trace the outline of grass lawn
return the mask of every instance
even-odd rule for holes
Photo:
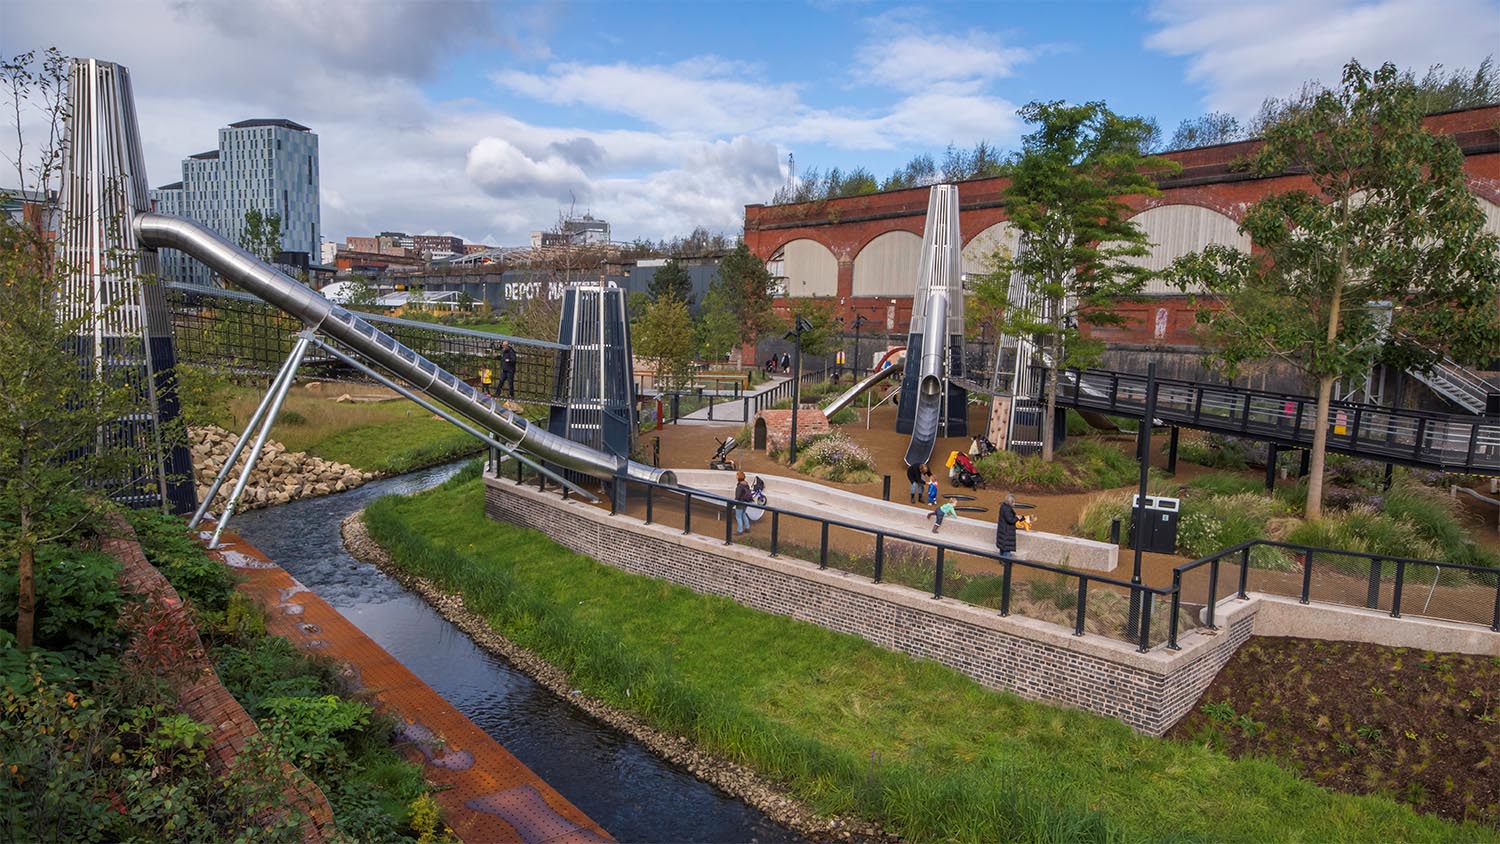
[[[365,471],[400,473],[482,451],[482,446],[474,438],[404,399],[375,403],[335,402],[331,399],[345,392],[356,395],[380,393],[384,391],[362,385],[325,384],[321,392],[312,393],[299,384],[288,396],[271,436],[292,451],[305,451],[322,458],[348,464]],[[239,433],[261,399],[262,392],[236,387],[231,389],[214,423]]]
[[[988,690],[952,670],[878,648],[865,641],[610,568],[566,550],[539,533],[485,519],[481,484],[471,469],[438,489],[410,498],[381,498],[365,514],[372,534],[407,569],[459,594],[500,632],[569,672],[575,686],[616,706],[635,711],[659,728],[688,736],[714,753],[754,766],[824,812],[857,812],[914,841],[1085,841],[1258,842],[1269,841],[1494,841],[1494,829],[1454,825],[1381,797],[1341,795],[1309,783],[1266,759],[1234,759],[1201,744],[1144,737],[1115,721]]]

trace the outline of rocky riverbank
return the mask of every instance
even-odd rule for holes
[[[330,461],[302,452],[290,452],[279,442],[267,441],[237,509],[244,511],[352,489],[379,477],[379,473],[362,471],[346,464]],[[239,438],[238,434],[214,426],[190,427],[189,432],[197,493],[200,500],[207,494],[209,486],[224,464]],[[216,512],[223,508],[249,452],[248,446],[236,462],[236,469],[220,490],[211,508]]]
[[[480,647],[503,658],[544,687],[603,722],[639,740],[658,755],[689,770],[694,775],[745,801],[780,823],[817,842],[859,842],[863,844],[893,844],[901,839],[882,831],[877,825],[853,816],[821,817],[800,801],[746,767],[699,750],[688,738],[660,732],[630,713],[587,696],[572,687],[565,672],[497,633],[482,617],[466,609],[462,596],[446,593],[430,581],[407,572],[394,564],[385,550],[368,535],[360,511],[348,516],[340,526],[344,543],[351,556],[377,567],[430,604],[445,618],[470,636]]]

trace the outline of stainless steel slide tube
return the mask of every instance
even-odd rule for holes
[[[174,248],[198,259],[231,282],[275,307],[305,322],[308,328],[340,341],[361,356],[412,384],[415,388],[503,440],[566,469],[604,479],[623,474],[634,479],[675,484],[674,473],[603,453],[536,427],[353,314],[263,262],[217,234],[189,220],[153,213],[136,214],[133,224],[139,243],[145,247]]]

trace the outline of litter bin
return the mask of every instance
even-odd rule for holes
[[[1145,496],[1144,506],[1139,506],[1141,496],[1132,496],[1132,517],[1129,541],[1132,548],[1138,547],[1144,551],[1169,554],[1175,553],[1179,521],[1180,499],[1156,496]]]

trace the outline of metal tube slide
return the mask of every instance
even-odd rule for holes
[[[933,289],[929,294],[924,325],[921,357],[919,362],[916,403],[911,438],[905,458],[906,465],[920,465],[930,460],[937,436],[942,408],[948,323],[947,292]]]
[[[153,213],[136,214],[132,223],[139,243],[145,247],[176,249],[196,258],[228,280],[280,310],[304,321],[309,329],[338,340],[366,359],[410,383],[415,389],[517,447],[561,467],[599,478],[610,478],[622,474],[634,479],[676,484],[673,473],[601,452],[542,430],[440,368],[365,321],[273,268],[216,234],[189,220]]]
[[[823,413],[830,418],[841,410],[848,406],[867,390],[873,387],[881,381],[903,371],[905,362],[897,361],[887,367],[879,368],[874,372],[857,382],[847,390],[836,398],[827,406],[822,409]]]

